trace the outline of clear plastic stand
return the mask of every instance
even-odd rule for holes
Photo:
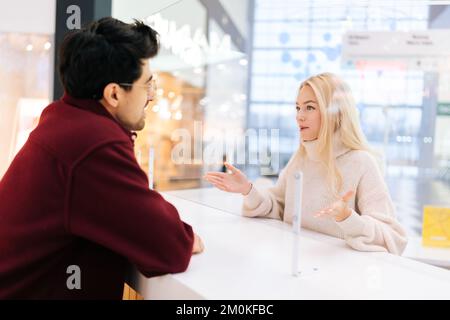
[[[154,152],[154,148],[150,148],[149,152],[148,171],[149,188],[152,190],[154,189],[154,160],[155,156]]]
[[[295,186],[294,190],[295,198],[295,202],[293,220],[293,241],[292,264],[292,276],[298,276],[299,274],[299,243],[301,223],[302,203],[303,172],[299,171],[294,174]]]
[[[319,268],[314,266],[307,266],[303,260],[301,259],[299,242],[300,240],[301,227],[302,209],[302,202],[303,180],[303,174],[300,170],[294,174],[295,188],[295,201],[293,221],[293,231],[292,265],[292,274],[294,277],[311,275],[317,273],[319,270]]]
[[[314,275],[318,273],[319,272],[319,268],[317,267],[305,266],[307,267],[303,267],[299,270],[298,270],[296,274],[293,274],[294,277],[304,277]]]

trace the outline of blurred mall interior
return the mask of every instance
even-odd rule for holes
[[[210,143],[263,132],[276,141],[268,155],[270,161],[253,163],[248,161],[237,165],[253,179],[264,178],[275,179],[300,143],[295,118],[295,101],[300,82],[313,74],[332,71],[344,78],[354,93],[364,131],[373,147],[383,155],[386,179],[396,206],[399,219],[411,235],[420,235],[422,227],[422,212],[425,205],[450,206],[450,41],[450,5],[435,5],[432,1],[410,0],[406,1],[260,0],[95,0],[90,1],[75,1],[90,8],[82,19],[83,23],[104,16],[111,16],[129,22],[139,18],[154,27],[161,34],[161,53],[150,63],[158,82],[157,99],[151,104],[146,128],[139,135],[136,145],[136,156],[145,172],[154,166],[154,188],[160,191],[206,187],[201,178],[206,171],[221,169],[223,156],[232,162],[234,155],[220,149],[215,161],[202,161],[202,153]],[[55,69],[55,54],[64,32],[58,27],[66,14],[59,8],[61,0],[14,0],[0,14],[0,178],[38,121],[40,113],[49,102],[60,98],[62,93]],[[183,135],[195,143],[186,162],[180,163],[173,161],[173,150]],[[395,39],[402,37],[420,40],[424,37],[432,42],[427,48],[416,48],[412,42],[409,49],[395,47]],[[260,156],[257,142],[246,145],[247,156]],[[352,40],[372,38],[369,46],[351,46]],[[197,150],[195,144],[199,135],[204,143]]]

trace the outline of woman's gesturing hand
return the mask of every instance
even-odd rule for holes
[[[226,168],[230,171],[230,173],[208,172],[204,177],[204,179],[212,184],[217,188],[224,191],[234,193],[240,193],[246,195],[251,191],[252,185],[248,180],[246,176],[241,171],[230,164],[229,163],[225,163]]]
[[[355,194],[354,191],[348,191],[342,198],[331,205],[330,207],[326,208],[315,214],[315,217],[320,217],[324,216],[333,217],[337,222],[341,222],[348,218],[351,214],[352,212],[348,205],[348,203],[354,194]]]

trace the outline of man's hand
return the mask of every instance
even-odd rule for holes
[[[194,233],[194,243],[193,247],[192,254],[199,254],[203,252],[204,250],[204,245],[201,239],[198,235]]]

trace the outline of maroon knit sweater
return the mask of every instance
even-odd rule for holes
[[[121,299],[126,272],[130,263],[134,265],[147,277],[185,271],[190,261],[194,238],[192,228],[180,220],[177,210],[157,193],[149,189],[146,175],[140,168],[134,155],[133,146],[134,136],[120,125],[99,102],[92,100],[81,100],[65,95],[62,99],[48,106],[43,112],[38,127],[34,130],[0,182],[0,299]],[[67,268],[74,265],[81,270],[81,289],[70,290],[66,282],[74,273]]]

